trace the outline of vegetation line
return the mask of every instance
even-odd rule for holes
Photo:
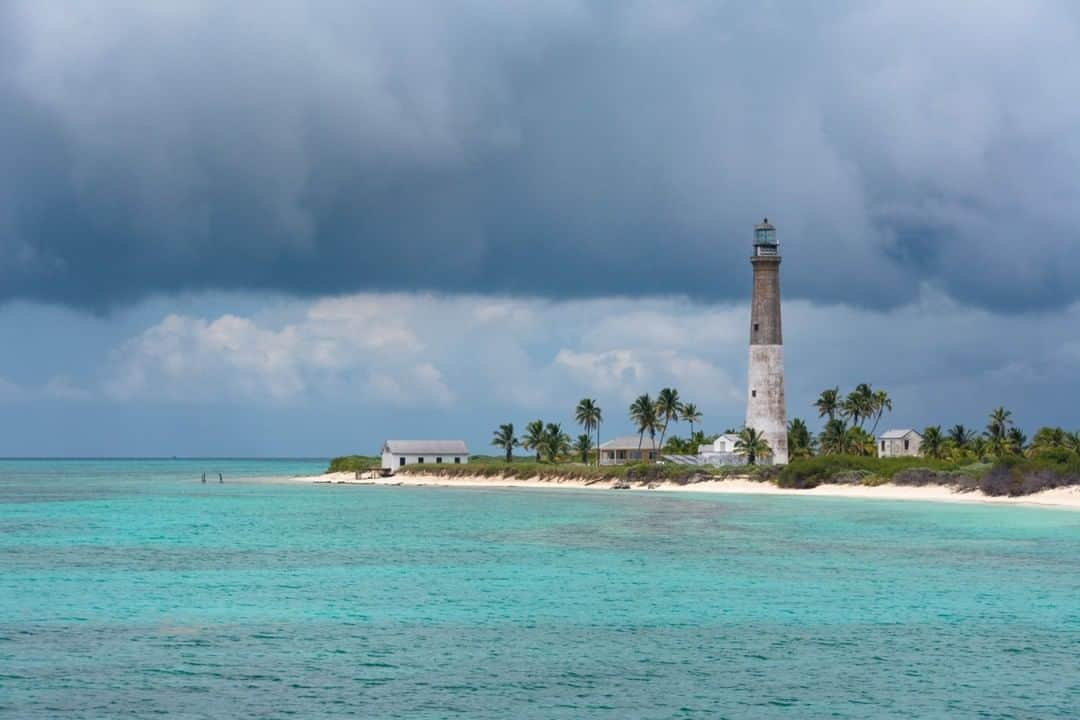
[[[788,423],[788,443],[791,460],[785,467],[756,464],[772,452],[756,428],[729,429],[724,432],[739,435],[734,450],[747,464],[730,466],[686,465],[669,462],[603,465],[599,450],[603,412],[595,399],[585,397],[576,405],[574,418],[584,431],[573,443],[561,424],[537,419],[526,424],[524,433],[517,438],[513,423],[501,424],[490,442],[502,451],[500,456],[473,455],[466,465],[435,464],[405,465],[396,472],[439,475],[582,480],[589,484],[613,479],[634,483],[670,482],[685,484],[738,476],[791,488],[811,488],[823,484],[895,485],[943,485],[961,492],[978,490],[990,496],[1020,496],[1058,487],[1080,485],[1080,433],[1043,426],[1030,441],[1002,406],[992,411],[981,435],[958,423],[945,432],[939,424],[922,429],[921,457],[878,457],[875,433],[884,414],[894,409],[889,393],[862,382],[844,396],[838,387],[823,390],[813,405],[825,425],[816,437],[800,417]],[[693,403],[684,403],[674,388],[663,388],[654,400],[647,392],[637,397],[627,411],[638,433],[638,448],[657,449],[657,434],[661,451],[671,455],[694,455],[717,438],[694,428],[702,422],[702,413]],[[378,457],[351,455],[332,459],[327,472],[367,471],[381,465]],[[689,439],[667,434],[671,424],[681,421],[690,424]],[[528,459],[513,455],[516,447],[533,453]]]

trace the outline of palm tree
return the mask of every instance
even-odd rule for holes
[[[988,451],[988,444],[985,438],[978,436],[974,436],[969,442],[969,448],[975,457],[977,461],[982,462],[985,458]]]
[[[520,446],[525,449],[535,452],[537,462],[541,461],[541,449],[544,438],[544,425],[543,421],[538,419],[527,424],[525,429],[525,433],[520,440]]]
[[[819,413],[819,417],[828,417],[829,421],[834,420],[839,410],[839,387],[823,390],[814,404]]]
[[[848,433],[848,428],[846,422],[840,418],[833,418],[827,421],[819,437],[819,448],[822,454],[843,454],[846,449],[846,444]]]
[[[696,454],[696,448],[691,446],[691,440],[685,440],[677,435],[673,435],[668,437],[665,443],[660,450],[675,454]]]
[[[992,411],[987,427],[986,432],[987,437],[991,439],[995,438],[1004,439],[1011,424],[1011,412],[1002,407],[998,407]]]
[[[893,408],[892,401],[885,390],[878,390],[873,393],[872,400],[872,408],[875,415],[874,424],[870,432],[871,436],[876,436],[876,429],[885,411],[891,412]]]
[[[940,426],[927,426],[922,433],[921,452],[926,457],[936,459],[940,459],[944,454],[946,448],[945,439]]]
[[[547,423],[543,431],[540,447],[548,458],[549,462],[555,463],[560,456],[565,454],[570,451],[571,446],[569,436],[561,429],[561,424],[553,423]]]
[[[672,388],[663,388],[659,393],[656,403],[656,407],[658,420],[662,421],[661,432],[660,447],[662,448],[664,444],[664,439],[668,425],[671,421],[678,421],[682,407],[677,390]]]
[[[1005,435],[987,435],[985,442],[985,447],[986,453],[996,458],[1000,458],[1008,454],[1009,448],[1009,444]]]
[[[873,402],[873,391],[867,383],[860,383],[845,399],[841,404],[841,409],[846,417],[851,418],[853,425],[862,428],[866,421],[874,413]]]
[[[1023,431],[1018,427],[1012,427],[1007,434],[1006,440],[1009,453],[1020,455],[1024,453],[1027,441],[1027,437]]]
[[[962,450],[967,449],[974,437],[974,432],[969,430],[962,424],[956,424],[948,431],[948,438],[953,444],[957,448]]]
[[[1043,427],[1038,430],[1032,439],[1031,448],[1034,451],[1041,451],[1066,447],[1066,439],[1068,434],[1062,428],[1056,427]]]
[[[747,465],[755,465],[758,457],[771,454],[771,449],[763,435],[753,428],[745,427],[739,433],[735,445],[735,453],[747,456]]]
[[[656,407],[650,396],[646,393],[638,397],[632,404],[629,411],[630,418],[635,424],[639,433],[639,453],[643,442],[644,432],[649,431],[650,437],[654,439],[658,420],[657,416]],[[655,441],[653,445],[655,451]]]
[[[793,418],[789,423],[787,429],[789,452],[792,457],[810,457],[813,453],[813,446],[814,442],[806,424],[801,418]]]
[[[596,444],[599,449],[599,427],[602,420],[602,410],[594,399],[585,398],[580,401],[577,406],[575,416],[576,422],[581,425],[587,434],[591,433],[594,428],[597,435]],[[596,458],[599,464],[599,451]]]
[[[845,454],[861,456],[873,456],[876,451],[874,437],[860,427],[850,427],[844,435],[843,446],[843,450]]]
[[[1073,453],[1080,454],[1080,431],[1077,432],[1067,433],[1066,432],[1064,440],[1064,446]]]
[[[685,403],[682,408],[682,419],[690,424],[690,432],[691,438],[694,434],[694,427],[695,423],[700,423],[702,418],[702,414],[695,404],[691,403]]]
[[[575,452],[580,454],[582,463],[588,464],[588,455],[592,448],[592,443],[591,436],[586,433],[578,436],[573,448]]]
[[[495,431],[491,445],[505,449],[505,460],[508,464],[512,462],[512,449],[520,444],[514,433],[514,427],[512,423],[500,425],[499,429]]]

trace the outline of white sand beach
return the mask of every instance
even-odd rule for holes
[[[805,490],[780,488],[770,483],[752,481],[746,478],[733,478],[682,485],[673,483],[655,483],[648,487],[635,485],[631,491],[662,492],[688,492],[787,495],[875,499],[983,503],[1040,506],[1080,510],[1080,487],[1057,488],[1022,497],[988,496],[980,492],[957,492],[949,487],[939,485],[918,487],[888,484],[877,486],[843,485],[825,485]],[[616,481],[607,480],[588,483],[581,479],[566,479],[514,478],[478,476],[447,476],[406,473],[389,477],[357,480],[351,471],[293,478],[297,482],[333,484],[400,486],[435,486],[469,488],[589,489],[594,490],[612,489]]]

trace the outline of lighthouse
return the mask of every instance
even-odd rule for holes
[[[761,433],[771,449],[773,464],[787,464],[788,454],[784,383],[784,366],[779,278],[780,256],[775,227],[766,219],[754,227],[753,253],[750,259],[753,272],[753,282],[748,372],[748,393],[745,425]]]

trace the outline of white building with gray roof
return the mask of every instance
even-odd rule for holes
[[[921,455],[922,435],[913,429],[892,429],[881,434],[878,438],[878,445],[877,449],[879,457],[892,457],[915,456]]]
[[[698,456],[701,464],[707,464],[717,466],[742,465],[747,463],[747,456],[736,453],[735,448],[739,435],[732,433],[725,433],[720,435],[710,444],[699,446],[699,452]]]
[[[599,446],[600,465],[621,465],[630,463],[653,462],[658,459],[659,453],[658,448],[654,448],[652,439],[635,435],[617,437],[607,441]]]
[[[392,472],[401,467],[412,464],[468,464],[469,452],[464,440],[386,440],[382,446],[381,457],[381,466],[383,470]]]

